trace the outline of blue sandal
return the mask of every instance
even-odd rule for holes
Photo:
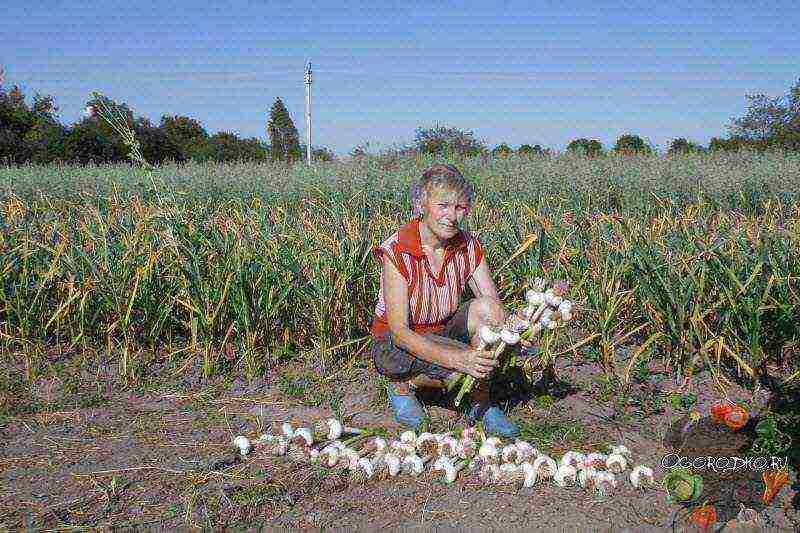
[[[468,419],[473,424],[479,420],[482,421],[484,430],[487,434],[507,438],[514,438],[520,435],[520,428],[510,420],[497,405],[480,402],[476,402],[470,409],[467,415]]]
[[[426,413],[422,405],[418,400],[413,390],[407,383],[401,382],[390,382],[387,387],[387,392],[393,411],[395,420],[400,424],[415,430],[419,428],[427,418]]]

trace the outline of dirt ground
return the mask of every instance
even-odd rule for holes
[[[115,368],[70,367],[70,361],[61,361],[62,377],[42,381],[34,390],[7,387],[3,401],[6,416],[0,417],[0,530],[63,530],[149,530],[297,528],[332,529],[424,528],[533,529],[545,531],[693,531],[684,508],[667,502],[661,486],[643,492],[635,490],[624,476],[615,492],[604,499],[579,488],[560,488],[551,483],[521,490],[482,486],[459,479],[454,485],[406,476],[354,485],[338,472],[291,462],[287,457],[239,457],[230,442],[239,433],[254,438],[262,432],[279,433],[283,420],[302,426],[333,414],[344,414],[355,427],[386,427],[392,435],[398,435],[382,389],[368,361],[359,359],[352,366],[321,380],[315,370],[297,362],[284,365],[257,382],[223,380],[202,384],[197,369],[188,368],[177,378],[167,374],[133,390],[114,385]],[[653,467],[658,485],[664,475],[661,458],[676,450],[669,435],[691,407],[704,411],[715,397],[711,377],[699,376],[670,396],[676,384],[654,369],[633,387],[627,407],[619,403],[612,387],[595,364],[565,360],[558,363],[558,381],[510,395],[511,414],[525,430],[524,437],[557,458],[568,448],[587,452],[622,443],[632,450],[635,463]],[[741,500],[758,511],[762,527],[777,531],[800,531],[800,495],[795,477],[767,508],[758,501],[763,490],[757,473],[733,495],[723,485],[702,496],[717,501],[718,529],[737,514]],[[445,407],[430,406],[431,431],[451,430],[464,422],[460,414]],[[737,390],[732,395],[757,411],[766,399]]]

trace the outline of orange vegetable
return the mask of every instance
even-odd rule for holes
[[[724,421],[726,425],[732,429],[737,430],[744,426],[749,421],[749,416],[746,410],[739,406],[732,406],[730,411],[727,412],[724,416]]]
[[[789,479],[788,468],[776,471],[767,471],[763,472],[762,477],[766,486],[761,500],[766,504],[770,504],[774,498],[784,486],[788,485]]]
[[[715,508],[711,505],[706,504],[695,509],[692,513],[692,522],[702,529],[700,530],[707,531],[717,520]]]
[[[723,422],[727,414],[733,408],[733,404],[729,400],[721,399],[714,403],[710,408],[712,421],[719,424]]]

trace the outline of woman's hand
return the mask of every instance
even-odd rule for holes
[[[492,351],[482,351],[471,348],[462,350],[458,362],[460,367],[458,370],[481,380],[489,376],[493,370],[497,367],[498,362],[493,356]]]

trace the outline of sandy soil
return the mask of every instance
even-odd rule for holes
[[[93,369],[92,380],[101,377],[101,391],[78,369],[65,368],[72,379],[45,380],[31,392],[18,387],[4,391],[5,416],[0,419],[0,529],[141,529],[148,530],[296,528],[371,529],[379,528],[532,529],[547,531],[633,531],[694,530],[683,507],[668,503],[660,486],[641,493],[624,478],[613,495],[602,498],[578,488],[560,488],[550,484],[519,490],[480,486],[460,480],[453,485],[410,477],[352,485],[341,473],[294,463],[285,458],[239,457],[230,444],[234,435],[256,436],[262,431],[277,433],[284,419],[299,425],[340,412],[349,417],[351,425],[362,427],[380,425],[399,435],[376,377],[367,361],[356,361],[353,366],[321,382],[315,370],[294,362],[253,383],[224,381],[199,385],[198,369],[188,369],[178,379],[163,377],[138,390],[123,390],[113,384],[114,368]],[[604,450],[607,445],[624,444],[633,451],[635,463],[653,466],[658,483],[664,475],[661,458],[676,450],[674,429],[687,412],[686,406],[659,402],[676,384],[654,371],[633,387],[630,404],[622,407],[594,364],[559,362],[559,381],[511,396],[511,413],[538,447],[558,457],[566,450]],[[800,496],[795,476],[768,507],[758,502],[764,486],[752,473],[737,486],[729,480],[708,488],[703,497],[717,501],[718,528],[737,514],[740,500],[758,511],[762,526],[777,531],[800,531]],[[715,397],[710,377],[699,376],[680,392],[697,396],[694,407],[703,411]],[[464,424],[460,414],[448,408],[431,406],[432,430],[440,431]],[[733,394],[757,411],[766,399],[737,390]],[[43,403],[42,395],[58,396],[59,402]]]

